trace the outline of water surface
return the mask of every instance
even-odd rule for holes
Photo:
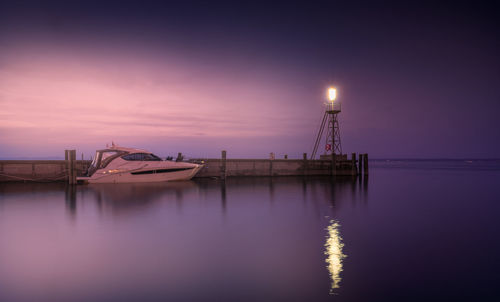
[[[229,178],[225,183],[215,179],[203,179],[187,182],[155,184],[110,184],[70,187],[63,184],[0,184],[0,301],[318,301],[497,300],[500,296],[497,290],[500,248],[498,237],[500,202],[500,169],[460,161],[456,163],[386,162],[374,162],[368,179],[331,179],[327,177]]]

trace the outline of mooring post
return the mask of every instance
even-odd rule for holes
[[[77,184],[77,180],[78,174],[76,155],[77,157],[76,152],[76,150],[74,150],[74,168],[73,183],[76,184]]]
[[[73,183],[73,173],[72,156],[72,150],[68,150],[68,183],[71,184]]]
[[[358,175],[357,174],[356,156],[356,153],[352,153],[352,156],[351,161],[352,159],[351,174],[354,176]]]
[[[364,155],[364,175],[368,175],[368,155],[366,152]]]
[[[71,150],[71,175],[72,177],[71,184],[76,184],[77,171],[76,166],[76,150]]]
[[[70,158],[70,154],[69,150],[65,150],[65,154],[66,172],[68,184],[71,184],[71,167]]]
[[[361,175],[362,175],[363,158],[363,154],[360,153],[359,155],[358,166],[358,174]]]
[[[273,162],[275,159],[275,153],[273,152],[270,153],[269,168],[269,176],[272,176],[273,174]]]
[[[284,156],[284,159],[288,159],[288,155],[286,153]]]
[[[304,170],[303,174],[306,175],[307,175],[308,169],[307,154],[308,153],[303,153],[303,162],[304,160],[303,165]]]
[[[226,154],[226,150],[222,150],[221,170],[221,179],[225,180],[226,178]]]

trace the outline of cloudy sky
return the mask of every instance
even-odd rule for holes
[[[355,2],[259,3],[169,3],[71,1],[73,2],[15,3],[1,2],[0,7],[0,158],[25,157],[62,157],[65,149],[75,149],[87,158],[96,150],[113,141],[121,145],[148,149],[162,156],[183,152],[192,157],[217,157],[224,148],[230,157],[267,157],[269,152],[296,157],[311,151],[322,114],[328,85],[335,85],[342,103],[341,128],[343,152],[367,152],[374,158],[399,158],[462,157],[485,158],[500,157],[500,123],[497,116],[500,108],[500,61],[499,8],[488,4],[426,3],[383,4]]]

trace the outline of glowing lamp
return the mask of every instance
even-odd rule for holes
[[[331,86],[328,90],[328,99],[333,102],[336,98],[337,96],[336,89],[332,87]]]

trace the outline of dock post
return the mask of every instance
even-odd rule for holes
[[[308,169],[307,154],[308,153],[303,153],[303,166],[304,170],[303,175],[307,175]]]
[[[364,175],[367,176],[368,174],[368,155],[366,152],[363,157],[364,161]]]
[[[357,174],[356,156],[356,153],[352,153],[352,157],[351,158],[352,162],[351,171],[351,175],[356,176]]]
[[[65,150],[65,157],[67,169],[68,183],[69,184],[75,184],[76,182],[76,150]]]
[[[274,152],[272,152],[270,153],[269,168],[269,176],[273,176],[273,161],[275,160],[275,156]]]
[[[70,155],[70,150],[65,150],[65,154],[66,172],[68,184],[71,184],[71,172]]]
[[[284,156],[284,159],[288,159],[288,155],[286,153]]]
[[[70,167],[71,173],[71,177],[70,184],[76,184],[76,178],[77,174],[76,167],[76,150],[70,150],[70,161],[71,169]]]
[[[359,154],[358,167],[358,174],[361,175],[362,175],[363,159],[363,154],[361,153]]]
[[[221,179],[225,180],[226,178],[226,159],[227,153],[226,155],[226,150],[222,150],[221,171]]]

